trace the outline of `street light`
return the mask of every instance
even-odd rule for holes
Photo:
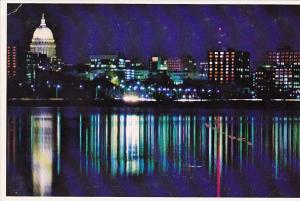
[[[56,98],[58,98],[58,91],[61,87],[61,85],[59,84],[57,85],[56,86]]]
[[[100,85],[97,85],[96,90],[96,100],[98,97],[98,90],[101,88]]]

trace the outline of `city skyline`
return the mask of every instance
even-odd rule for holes
[[[300,6],[231,5],[155,5],[97,4],[79,4],[8,4],[7,14],[6,79],[5,95],[6,99],[6,127],[5,131],[6,167],[5,196],[104,197],[285,197],[300,197],[300,36]]]
[[[40,16],[44,12],[57,44],[58,55],[67,63],[83,63],[88,62],[88,56],[92,54],[111,54],[122,53],[129,58],[138,57],[142,58],[145,63],[151,56],[160,55],[171,57],[189,54],[195,57],[197,61],[205,61],[207,57],[207,51],[213,49],[220,49],[228,47],[250,52],[251,64],[251,70],[255,69],[265,61],[266,52],[276,49],[285,45],[291,45],[296,51],[300,45],[299,32],[296,28],[297,20],[300,16],[297,12],[299,6],[246,6],[200,5],[79,5],[65,5],[61,4],[55,5],[44,4],[40,5],[24,4],[19,11],[8,17],[8,23],[17,25],[8,27],[8,43],[18,40],[22,49],[27,50],[34,28],[39,24]],[[12,10],[18,6],[17,4],[8,4],[8,11]],[[68,15],[61,15],[63,9],[67,11]],[[230,17],[229,13],[234,13],[235,18]],[[264,20],[258,20],[259,16],[263,16]],[[143,32],[138,31],[142,27]],[[214,30],[216,34],[211,34]]]

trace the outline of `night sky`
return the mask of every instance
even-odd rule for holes
[[[40,24],[41,15],[44,11],[47,25],[52,30],[56,42],[58,55],[66,63],[83,63],[88,62],[88,54],[112,54],[121,53],[127,57],[139,57],[146,61],[151,55],[178,56],[189,54],[199,61],[206,61],[207,50],[220,47],[217,41],[221,38],[222,46],[230,47],[240,50],[250,51],[252,69],[264,61],[266,51],[273,50],[288,44],[295,50],[300,50],[300,6],[279,6],[219,5],[122,5],[96,4],[92,5],[76,4],[71,5],[55,4],[24,4],[17,12],[8,16],[8,43],[18,40],[21,48],[29,49],[29,45],[35,28]],[[8,12],[14,10],[19,4],[8,4]],[[222,31],[218,32],[220,27]]]

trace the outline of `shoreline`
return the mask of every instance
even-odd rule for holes
[[[190,108],[227,109],[254,109],[277,110],[300,110],[300,101],[273,101],[275,100],[267,101],[231,100],[218,100],[196,101],[187,102],[173,101],[146,101],[130,102],[126,102],[122,100],[66,100],[62,99],[48,100],[24,99],[11,99],[7,101],[7,107],[14,107],[18,106],[31,107],[40,107],[44,106],[55,107],[67,107],[71,106],[86,107],[155,107],[159,107],[170,108],[174,107],[179,108]]]

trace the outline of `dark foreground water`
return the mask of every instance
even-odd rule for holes
[[[208,110],[182,109],[166,110],[151,108],[142,109],[136,108],[113,108],[109,109],[88,107],[82,108],[71,107],[67,108],[27,108],[9,107],[7,123],[7,195],[82,196],[203,196],[290,197],[300,197],[300,112],[266,111]]]

